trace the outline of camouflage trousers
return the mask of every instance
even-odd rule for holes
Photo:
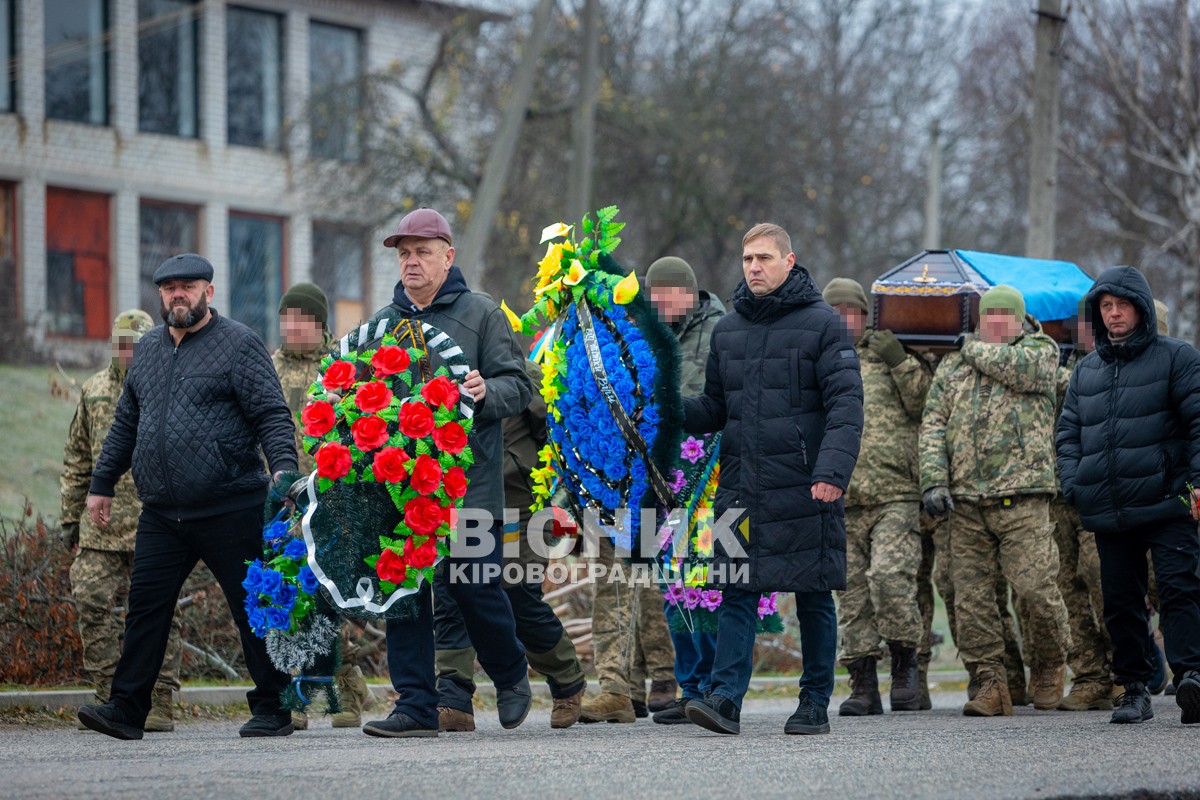
[[[1104,623],[1099,558],[1093,533],[1083,530],[1078,513],[1066,505],[1060,498],[1051,503],[1052,521],[1055,526],[1055,538],[1059,553],[1058,585],[1068,612],[1072,643],[1067,657],[1075,681],[1088,681],[1111,682],[1111,641]]]
[[[959,500],[950,517],[951,568],[957,618],[956,643],[966,667],[1008,672],[1005,662],[1005,639],[996,592],[998,578],[1008,579],[1027,616],[1026,641],[1029,659],[1047,667],[1064,663],[1071,641],[1067,611],[1057,586],[1058,554],[1049,515],[1049,497],[1031,496],[977,503]]]
[[[121,654],[123,623],[113,612],[114,606],[124,602],[128,592],[133,563],[133,551],[107,551],[81,548],[70,569],[70,577],[83,650],[83,672],[86,679],[95,686],[99,701],[107,701],[113,675]],[[180,620],[177,612],[173,620],[163,663],[155,687],[155,696],[180,689],[181,648],[180,643]]]
[[[909,647],[918,647],[924,637],[921,611],[918,600],[917,576],[922,557],[922,546],[919,525],[919,504],[914,501],[847,507],[845,515],[847,546],[847,588],[839,593],[839,639],[841,643],[840,660],[844,665],[868,655],[882,659],[886,651],[884,643],[893,642]]]
[[[594,583],[592,621],[594,656],[601,691],[627,696],[639,702],[645,701],[645,681],[674,681],[674,649],[665,613],[663,593],[652,579],[634,580],[629,566],[614,558],[614,550],[611,540],[601,535],[599,553],[593,561],[606,567],[610,575],[615,563],[622,568],[625,580],[609,580],[607,575]]]
[[[935,608],[933,575],[936,562],[936,545],[934,535],[938,522],[920,510],[919,515],[919,526],[921,546],[921,557],[915,578],[916,590],[916,598],[921,620],[921,637],[917,646],[919,665],[926,671],[932,655],[932,627]]]

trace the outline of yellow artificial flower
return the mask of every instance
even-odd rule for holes
[[[580,261],[577,259],[572,261],[568,273],[561,281],[568,286],[573,286],[577,285],[587,276],[588,272]]]
[[[556,383],[549,383],[542,386],[540,390],[543,400],[549,405],[555,404],[560,395],[560,390]]]
[[[535,297],[540,298],[545,293],[553,289],[560,287],[564,281],[564,278],[560,278],[548,284],[535,289]]]
[[[622,279],[615,285],[613,295],[614,302],[622,305],[627,304],[633,300],[638,293],[640,287],[635,273],[631,272],[629,275]]]
[[[502,300],[501,305],[501,309],[505,314],[512,328],[516,332],[522,332],[522,322],[520,317],[507,306],[506,301]]]
[[[539,243],[544,243],[553,239],[568,236],[574,226],[569,226],[562,222],[558,222],[543,229]]]
[[[538,278],[543,281],[548,279],[558,272],[561,268],[561,264],[563,256],[563,245],[559,243],[548,244],[546,253],[542,260],[538,262]]]

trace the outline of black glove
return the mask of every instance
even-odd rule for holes
[[[80,522],[66,523],[62,524],[61,539],[64,545],[67,549],[72,551],[78,546],[80,537]]]
[[[926,513],[933,517],[939,517],[953,510],[954,504],[948,487],[942,486],[937,486],[931,488],[924,493],[923,504]]]
[[[875,330],[868,339],[867,348],[884,362],[891,369],[900,365],[906,359],[907,354],[903,346],[891,330]]]

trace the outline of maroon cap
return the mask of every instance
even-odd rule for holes
[[[384,247],[396,247],[399,240],[403,237],[409,236],[429,239],[440,238],[452,245],[451,229],[447,221],[440,213],[433,209],[423,207],[413,211],[402,218],[395,233],[384,240]]]

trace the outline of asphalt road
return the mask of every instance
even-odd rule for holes
[[[1156,719],[1139,726],[1109,725],[1107,712],[1069,713],[1019,709],[1012,718],[970,719],[961,717],[962,692],[937,692],[934,712],[851,719],[833,718],[833,734],[813,737],[785,736],[781,727],[794,706],[783,700],[753,700],[746,705],[741,736],[721,737],[691,726],[593,724],[552,732],[547,710],[535,710],[519,730],[502,731],[491,712],[479,712],[476,734],[446,734],[437,739],[380,740],[353,730],[333,730],[324,719],[286,739],[238,739],[236,722],[197,722],[180,725],[174,734],[148,734],[141,742],[123,742],[77,730],[0,726],[0,798],[131,798],[149,797],[275,798],[547,798],[835,798],[1045,798],[1102,796],[1200,798],[1200,725],[1183,727],[1172,698],[1155,698]]]

